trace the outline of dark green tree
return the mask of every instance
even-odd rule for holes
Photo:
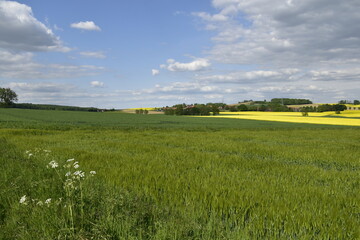
[[[9,88],[0,88],[0,103],[1,103],[7,106],[11,105],[15,102],[18,101],[18,97],[16,93],[12,90]]]
[[[237,107],[239,111],[248,111],[248,107],[244,104],[241,104]]]

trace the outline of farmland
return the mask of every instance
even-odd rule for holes
[[[224,112],[219,115],[210,117],[227,118],[243,119],[258,120],[266,121],[287,122],[299,123],[320,124],[338,125],[351,126],[360,126],[360,111],[350,111],[345,111],[341,114],[336,114],[332,112],[327,112],[319,113],[315,112],[311,113],[307,117],[301,116],[301,113],[297,112],[234,112]]]
[[[2,173],[0,177],[0,239],[56,239],[173,239],[358,239],[360,235],[360,203],[359,199],[360,181],[360,127],[332,125],[327,122],[320,124],[279,122],[274,119],[244,119],[216,117],[183,117],[159,115],[141,115],[118,113],[101,113],[0,109],[0,160]],[[84,172],[96,171],[96,176],[85,180],[78,199],[63,193],[62,182],[46,166],[52,160],[56,160],[60,166],[57,173],[64,178],[61,167],[68,158],[79,162]],[[25,195],[31,199],[65,198],[69,199],[65,207],[73,206],[71,214],[59,205],[40,206],[24,205],[18,201]],[[353,120],[359,122],[358,115],[340,115],[344,118],[332,117],[337,120]]]

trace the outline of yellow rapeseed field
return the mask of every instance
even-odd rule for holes
[[[360,111],[345,110],[340,114],[336,114],[333,112],[326,112],[322,113],[310,112],[308,116],[302,116],[301,112],[221,112],[220,115],[214,116],[209,116],[207,117],[233,118],[244,119],[259,120],[270,121],[291,122],[298,123],[321,124],[339,125],[354,126],[360,126]]]

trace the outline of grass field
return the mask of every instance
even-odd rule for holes
[[[360,182],[360,127],[278,122],[240,119],[180,117],[160,115],[143,115],[112,113],[97,113],[0,109],[0,163],[2,173],[0,177],[0,239],[261,239],[360,239],[360,202],[359,198]],[[82,179],[74,173],[80,169],[86,173]],[[55,160],[59,166],[54,168],[48,163]],[[96,176],[90,176],[90,171],[96,171]],[[75,161],[79,162],[80,167],[76,168]]]

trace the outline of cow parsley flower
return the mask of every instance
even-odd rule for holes
[[[45,204],[49,205],[51,202],[51,198],[47,198],[49,199],[45,200]]]
[[[50,162],[49,165],[51,168],[57,168],[59,166],[57,162],[53,160],[53,161]]]
[[[68,159],[67,162],[70,162],[75,160],[73,157],[72,159]]]
[[[27,201],[26,195],[25,195],[21,197],[19,202],[20,204],[27,205],[26,199]]]
[[[78,179],[86,177],[85,176],[85,172],[81,171],[77,171],[73,173],[74,177]]]
[[[96,173],[96,171],[90,171],[91,176],[92,175],[95,175]]]

